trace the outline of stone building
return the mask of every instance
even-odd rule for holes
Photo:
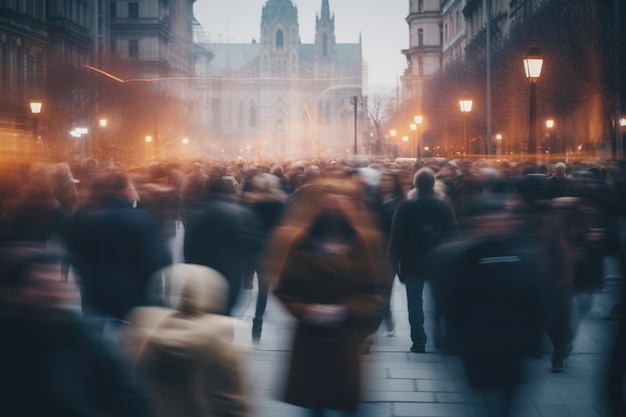
[[[209,149],[217,153],[224,152],[248,157],[317,155],[322,156],[353,155],[355,142],[359,143],[357,153],[366,153],[368,149],[362,141],[368,118],[363,95],[363,61],[360,43],[337,43],[335,37],[335,16],[331,14],[328,0],[322,0],[320,15],[316,16],[315,37],[312,43],[301,43],[297,9],[291,0],[268,0],[261,11],[260,40],[246,44],[197,42],[195,53],[196,59],[196,75],[205,79],[204,83],[198,83],[196,91],[201,118],[207,127],[203,139]]]

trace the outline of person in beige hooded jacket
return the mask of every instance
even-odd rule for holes
[[[174,288],[180,280],[180,297],[176,308],[154,307],[139,307],[131,313],[126,333],[131,343],[131,350],[139,372],[148,379],[156,398],[158,415],[162,417],[243,417],[248,415],[248,407],[244,386],[242,357],[233,345],[234,331],[234,319],[219,314],[227,303],[228,285],[224,277],[215,270],[204,266],[191,264],[177,264],[164,269],[163,275],[174,279]]]

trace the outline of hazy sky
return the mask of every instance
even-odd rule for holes
[[[408,48],[409,38],[408,25],[405,20],[409,9],[409,0],[329,0],[331,14],[335,14],[335,34],[337,43],[357,43],[361,32],[364,58],[368,65],[369,85],[369,94],[395,94],[397,79],[403,72],[406,67],[406,58],[400,51]],[[194,6],[194,14],[203,27],[211,42],[217,42],[250,43],[254,37],[259,42],[260,34],[261,10],[267,0],[197,0]],[[292,0],[298,9],[300,36],[302,43],[314,43],[315,16],[320,13],[322,0]]]

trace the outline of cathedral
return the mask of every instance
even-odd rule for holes
[[[361,43],[337,43],[335,37],[335,16],[330,12],[329,0],[322,0],[320,13],[315,17],[315,38],[313,43],[302,43],[299,34],[298,10],[291,0],[268,0],[261,11],[260,42],[253,40],[250,44],[215,43],[195,39],[195,74],[206,81],[197,87],[196,94],[204,128],[203,141],[209,154],[222,154],[246,157],[299,157],[303,156],[338,157],[367,152],[362,140],[369,120],[363,95],[363,63]]]

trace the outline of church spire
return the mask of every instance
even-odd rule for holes
[[[330,20],[330,14],[329,1],[327,0],[322,0],[321,17],[322,20]]]

